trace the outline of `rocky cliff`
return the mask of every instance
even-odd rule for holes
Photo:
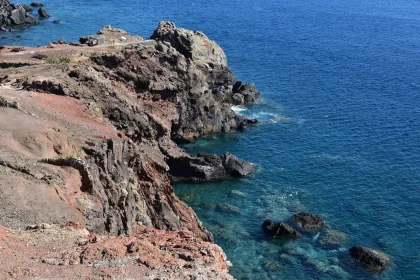
[[[257,100],[259,93],[252,84],[246,85],[236,79],[227,64],[226,56],[221,48],[201,32],[177,28],[171,22],[161,22],[149,40],[130,36],[121,30],[108,27],[97,34],[112,39],[113,44],[93,47],[50,44],[50,48],[25,49],[17,55],[5,46],[0,53],[2,69],[0,73],[0,225],[18,230],[32,224],[48,223],[63,227],[73,225],[99,236],[128,235],[135,239],[143,239],[135,229],[140,228],[186,232],[189,237],[182,241],[189,252],[171,254],[189,262],[215,255],[210,264],[223,269],[212,269],[227,278],[226,259],[218,253],[202,252],[193,257],[188,243],[212,242],[213,236],[200,222],[193,211],[174,194],[171,182],[183,180],[198,181],[220,180],[252,174],[252,165],[228,153],[219,156],[202,154],[191,156],[178,147],[176,143],[193,141],[210,134],[242,129],[257,122],[235,114],[230,106],[251,103]],[[130,257],[131,252],[123,252],[124,257]],[[198,266],[189,266],[191,272]],[[95,255],[95,262],[101,258]]]
[[[5,31],[4,26],[14,25],[31,24],[39,24],[38,20],[29,13],[33,11],[29,5],[11,4],[9,0],[0,0],[0,32]]]

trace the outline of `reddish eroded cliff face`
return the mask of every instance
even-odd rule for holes
[[[0,53],[3,64],[23,67],[0,70],[0,224],[10,228],[24,228],[29,224],[47,223],[61,226],[72,224],[98,235],[129,235],[136,234],[134,229],[139,226],[161,230],[184,232],[190,237],[181,242],[201,242],[213,240],[212,234],[203,227],[193,211],[174,194],[171,181],[187,180],[196,181],[220,180],[240,176],[248,176],[252,171],[252,165],[227,153],[221,156],[207,155],[191,156],[177,146],[176,142],[192,141],[208,134],[242,129],[255,122],[235,114],[230,107],[234,104],[243,104],[255,101],[259,94],[255,87],[238,82],[229,69],[223,51],[202,33],[175,28],[174,24],[162,22],[151,40],[124,36],[131,43],[96,47],[51,45],[52,48],[27,49],[17,55],[4,48]],[[34,51],[53,59],[45,60],[33,59]],[[227,263],[219,255],[213,263]],[[112,32],[113,41],[118,37],[118,30]],[[205,255],[196,255],[202,262]],[[109,30],[103,30],[101,34],[105,36]],[[101,243],[105,248],[112,244]],[[126,251],[117,257],[124,258]],[[71,254],[82,254],[77,250]]]

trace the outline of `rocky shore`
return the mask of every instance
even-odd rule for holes
[[[203,33],[175,27],[173,23],[162,21],[149,40],[145,40],[119,29],[108,26],[93,36],[100,36],[103,43],[93,47],[78,43],[68,44],[62,39],[46,47],[34,48],[1,47],[0,53],[0,223],[3,227],[0,236],[0,272],[10,278],[31,277],[89,277],[101,279],[122,276],[126,277],[196,279],[194,277],[230,279],[228,272],[229,263],[221,249],[213,244],[213,236],[200,222],[192,209],[175,195],[171,183],[177,181],[211,181],[251,175],[253,166],[231,154],[190,156],[176,144],[198,140],[206,135],[244,129],[257,122],[236,114],[230,107],[255,102],[260,94],[253,85],[238,81],[228,66],[224,51]],[[44,234],[57,236],[56,243],[48,241]],[[22,254],[21,247],[30,253]]]
[[[50,15],[43,6],[42,2],[32,2],[30,5],[26,4],[14,4],[7,0],[0,0],[0,32],[8,31],[13,29],[9,27],[18,26],[39,24],[39,19],[44,18],[50,17]],[[32,13],[36,11],[36,16]]]

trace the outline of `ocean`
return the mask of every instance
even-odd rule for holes
[[[197,213],[203,224],[214,233],[216,243],[222,247],[233,264],[231,272],[237,279],[420,279],[420,6],[418,1],[408,0],[383,1],[331,0],[203,1],[100,1],[44,0],[45,7],[53,17],[28,30],[0,34],[0,44],[38,46],[61,38],[76,42],[80,36],[94,33],[105,25],[110,24],[146,38],[150,36],[160,20],[171,20],[178,26],[202,31],[224,49],[234,73],[241,80],[254,83],[261,92],[262,101],[254,105],[235,109],[238,113],[261,120],[260,124],[240,133],[217,135],[183,147],[192,154],[202,152],[219,154],[228,151],[255,164],[255,174],[248,178],[206,184],[176,184],[175,190]],[[320,215],[328,225],[327,231],[337,234],[341,244],[325,245],[323,234],[310,234],[289,242],[272,240],[262,233],[261,225],[265,220],[286,221],[301,210]],[[378,249],[391,256],[393,263],[387,270],[379,273],[367,270],[352,261],[346,250],[356,244]],[[217,203],[227,203],[237,207],[237,214],[217,212]],[[61,24],[53,24],[52,20],[60,20]]]

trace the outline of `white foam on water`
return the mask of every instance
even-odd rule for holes
[[[232,106],[231,109],[236,113],[240,114],[240,113],[248,110],[247,108],[240,106]]]

